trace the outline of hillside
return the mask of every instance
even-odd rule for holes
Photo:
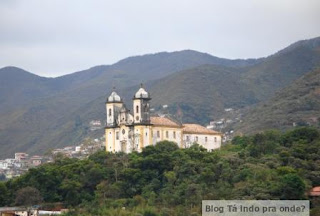
[[[17,95],[11,100],[16,103],[7,111],[0,115],[0,159],[17,151],[26,151],[30,153],[41,153],[52,148],[75,144],[88,134],[88,124],[91,119],[105,120],[104,102],[113,85],[117,86],[117,91],[126,101],[130,101],[140,82],[144,82],[152,97],[152,106],[158,108],[164,104],[168,104],[170,112],[175,116],[180,109],[182,116],[182,120],[186,122],[195,122],[206,123],[213,118],[217,118],[226,107],[241,108],[269,99],[278,90],[288,85],[312,69],[320,66],[320,48],[318,44],[320,37],[303,42],[295,44],[286,49],[266,58],[257,60],[233,60],[221,59],[205,54],[192,51],[185,51],[169,53],[161,53],[127,58],[113,65],[96,67],[83,71],[56,78],[42,78],[35,75],[37,82],[20,89],[18,80],[14,82],[7,88],[12,89],[18,88]],[[2,99],[0,105],[7,105],[11,95],[7,93],[7,98]],[[27,97],[27,92],[31,90],[39,94],[32,93],[33,97]],[[40,82],[48,82],[49,84],[42,88]],[[19,101],[24,101],[23,105]]]
[[[149,84],[149,89],[153,98],[152,104],[156,107],[165,104],[171,105],[171,112],[176,113],[177,109],[183,110],[183,121],[195,121],[207,124],[209,120],[219,117],[224,108],[232,107],[238,109],[264,101],[268,99],[281,89],[287,86],[311,70],[320,67],[320,38],[316,38],[308,41],[298,42],[292,45],[280,52],[265,59],[261,62],[254,65],[240,68],[234,68],[208,65],[182,71],[153,82]]]
[[[6,110],[15,106],[19,104],[19,105],[24,104],[35,99],[35,98],[39,98],[50,95],[54,92],[54,85],[51,79],[44,78],[33,74],[19,68],[13,67],[8,67],[0,69],[0,112]]]
[[[218,118],[225,108],[231,107],[238,109],[259,103],[268,99],[281,89],[307,73],[312,68],[320,67],[320,58],[319,47],[310,46],[305,41],[302,46],[292,45],[284,51],[271,56],[267,58],[262,62],[252,66],[242,67],[230,67],[214,65],[203,65],[175,73],[158,80],[147,82],[146,87],[151,94],[152,99],[151,104],[154,108],[159,109],[165,104],[169,105],[169,112],[185,122],[198,122],[204,124],[208,123],[209,120]],[[80,109],[78,113],[81,113],[82,118],[89,116],[96,118],[103,119],[105,114],[105,110],[101,108],[105,100],[105,97],[100,97]],[[131,106],[131,99],[138,86],[138,85],[126,89],[117,91],[124,98],[130,110]],[[320,40],[320,37],[309,41],[312,44]],[[182,117],[177,115],[178,111],[182,113]]]
[[[252,133],[263,130],[276,128],[277,129],[285,129],[292,128],[294,124],[295,126],[309,125],[320,126],[320,67],[302,77],[289,86],[280,91],[273,97],[269,100],[260,104],[256,107],[248,110],[244,117],[244,121],[240,124],[235,126],[236,130],[243,133]]]
[[[231,60],[218,58],[210,55],[190,50],[177,52],[169,53],[166,52],[132,57],[120,61],[112,65],[106,66],[98,66],[82,71],[56,78],[44,78],[15,67],[8,67],[0,69],[1,92],[0,97],[0,143],[1,149],[0,158],[11,155],[16,151],[28,151],[29,153],[42,152],[46,151],[49,147],[59,147],[76,143],[82,138],[87,135],[87,128],[92,115],[84,115],[78,110],[90,109],[93,100],[100,97],[102,100],[98,102],[99,117],[103,120],[104,105],[105,97],[112,87],[116,85],[120,92],[127,86],[132,86],[144,82],[157,79],[190,67],[195,67],[204,64],[219,64],[231,66],[244,66],[253,64],[261,60]]]
[[[213,64],[231,66],[245,66],[254,64],[261,61],[252,59],[244,60],[231,60],[215,57],[207,54],[189,50],[174,52],[170,53],[166,52],[126,58],[112,65],[105,65],[93,67],[92,68],[56,78],[47,78],[38,76],[31,73],[15,67],[6,67],[0,69],[0,89],[2,94],[0,96],[0,111],[6,108],[12,108],[48,96],[53,96],[60,97],[67,94],[81,101],[80,104],[90,101],[93,98],[103,95],[112,86],[116,86],[119,88],[130,86],[161,78],[178,71],[205,64]]]

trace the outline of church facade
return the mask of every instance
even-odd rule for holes
[[[220,148],[222,139],[222,134],[218,132],[209,129],[197,124],[182,124],[174,119],[167,116],[150,116],[150,104],[151,98],[149,93],[141,86],[135,94],[133,98],[133,106],[132,113],[127,108],[118,94],[113,90],[111,94],[107,99],[106,104],[106,125],[105,129],[106,151],[111,152],[124,152],[129,153],[133,151],[140,151],[145,147],[149,145],[154,145],[158,142],[165,140],[176,142],[180,148],[186,148],[190,146],[194,143],[198,143],[205,148],[210,151],[214,149]]]

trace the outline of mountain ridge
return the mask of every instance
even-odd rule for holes
[[[139,83],[144,82],[153,97],[153,105],[158,108],[164,104],[169,104],[170,112],[176,114],[178,109],[182,110],[184,121],[204,123],[217,116],[226,106],[237,107],[245,107],[266,100],[279,90],[305,74],[313,68],[320,65],[320,53],[318,48],[299,46],[291,50],[277,55],[273,55],[258,61],[248,62],[246,66],[241,62],[234,66],[235,61],[220,62],[222,64],[217,66],[217,58],[203,58],[196,52],[185,52],[180,57],[178,52],[173,55],[160,54],[167,57],[153,58],[132,57],[123,62],[120,61],[110,66],[99,66],[63,77],[53,78],[48,78],[54,89],[46,95],[32,95],[31,99],[22,97],[29,91],[36,91],[39,85],[32,85],[25,89],[18,89],[17,95],[11,103],[11,109],[0,115],[0,158],[18,151],[26,151],[30,153],[40,153],[48,149],[77,143],[84,137],[90,135],[88,128],[89,121],[93,119],[104,120],[104,101],[112,86],[117,86],[117,90],[126,100],[130,100]],[[6,101],[0,99],[0,109]],[[7,93],[8,99],[13,94]]]

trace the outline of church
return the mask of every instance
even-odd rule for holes
[[[106,104],[106,115],[107,115],[105,131],[106,147],[106,151],[111,152],[122,152],[129,153],[133,151],[137,151],[139,152],[145,147],[149,145],[154,145],[158,142],[166,140],[176,142],[180,148],[185,148],[190,147],[193,143],[197,143],[210,151],[221,147],[222,137],[221,133],[211,130],[197,124],[182,124],[178,121],[168,116],[150,116],[150,102],[151,100],[150,93],[146,91],[142,85],[134,95],[133,100],[133,108],[131,113],[128,109],[114,89],[111,94],[107,99]]]

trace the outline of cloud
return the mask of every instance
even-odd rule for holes
[[[141,0],[132,1],[128,0],[109,1],[99,0],[88,1],[82,0],[56,1],[28,0],[2,0],[0,4],[0,67],[10,65],[18,66],[38,74],[48,76],[56,76],[84,69],[101,64],[111,64],[125,57],[140,54],[191,49],[209,53],[216,56],[230,58],[250,58],[266,56],[271,54],[298,40],[320,36],[320,0],[249,0],[245,1],[231,0],[222,1],[214,0],[163,0],[159,1]]]

